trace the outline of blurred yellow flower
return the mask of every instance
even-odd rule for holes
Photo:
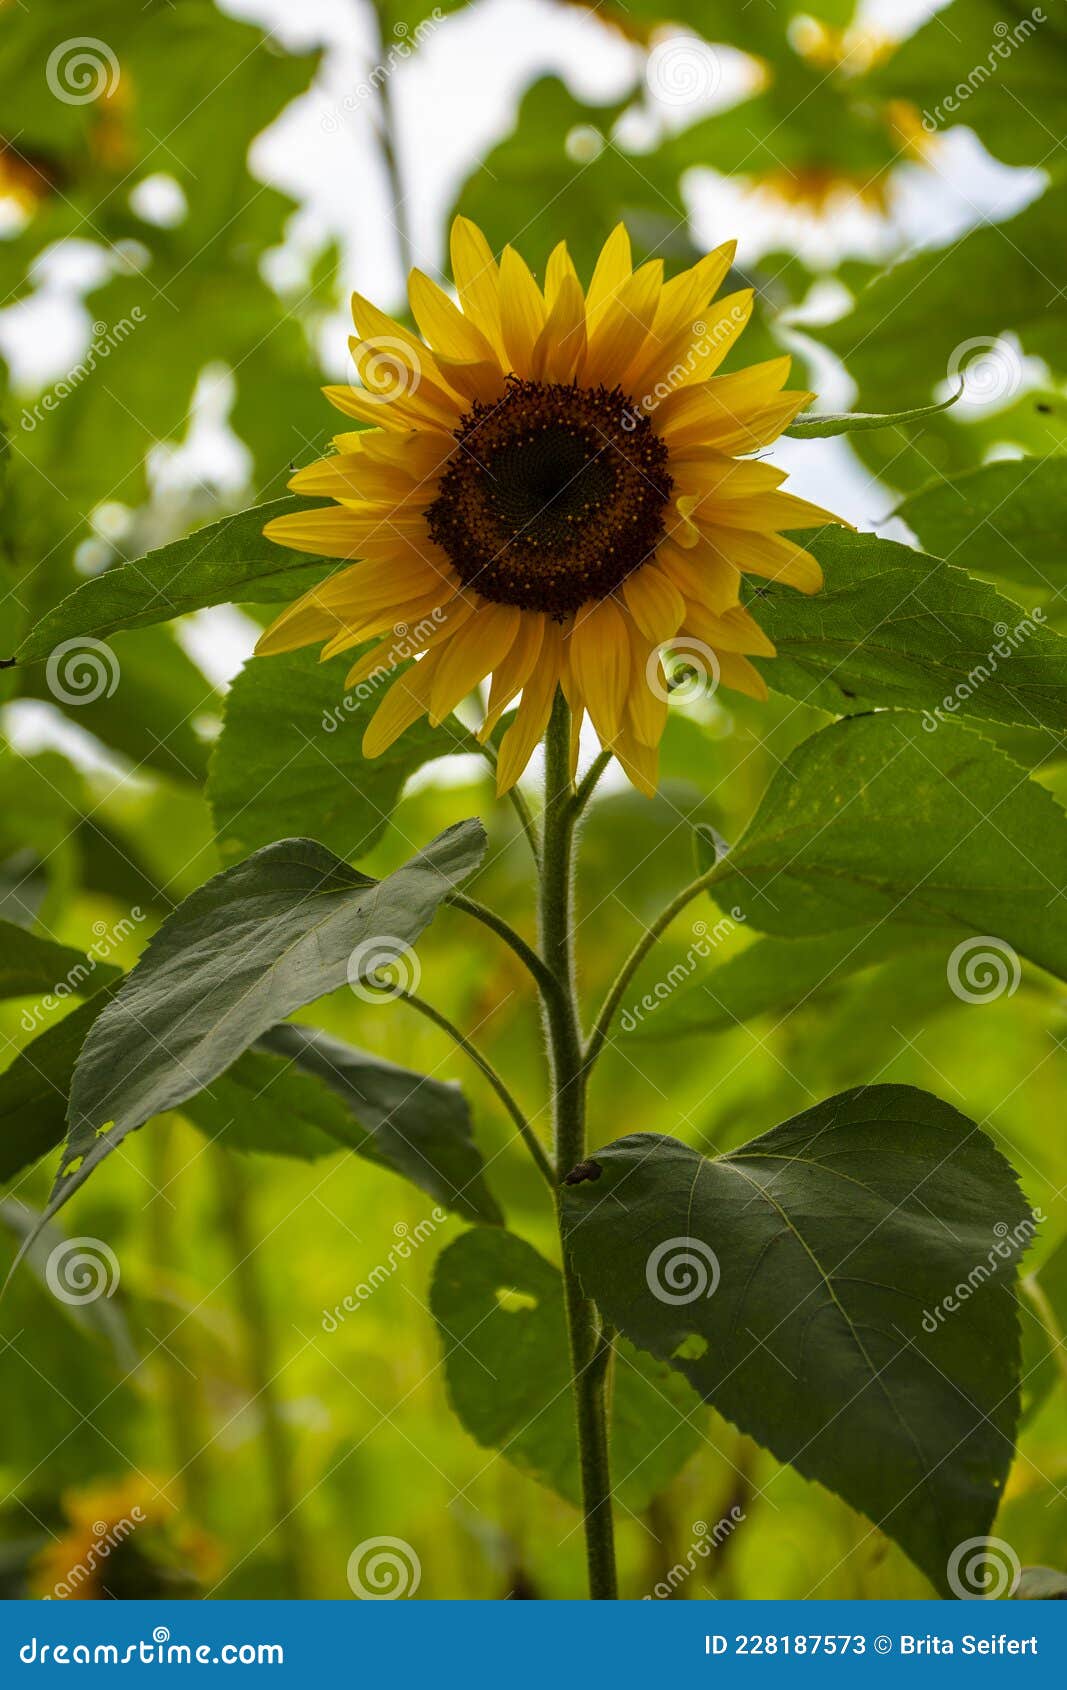
[[[551,253],[542,287],[510,246],[497,261],[481,231],[461,217],[452,229],[452,263],[459,305],[418,269],[410,277],[410,304],[421,339],[356,295],[353,353],[362,386],[325,389],[337,408],[370,429],[336,436],[337,453],[299,471],[289,484],[297,493],[330,497],[335,504],[273,519],[264,532],[278,543],[321,556],[360,560],[314,588],[281,615],[259,642],[258,652],[278,654],[322,639],[324,659],[379,638],[346,677],[351,688],[416,658],[389,689],[365,732],[364,754],[376,757],[423,715],[436,724],[488,676],[492,677],[483,738],[521,693],[519,707],[499,746],[498,787],[505,792],[518,779],[543,734],[558,683],[571,705],[575,747],[584,714],[641,791],[654,792],[669,690],[661,653],[670,646],[699,651],[718,683],[763,698],[766,686],[748,658],[774,649],[739,599],[744,572],[813,592],[822,584],[817,560],[782,532],[837,519],[780,489],[785,474],[763,462],[738,460],[772,442],[813,396],[784,389],[792,360],[785,355],[725,376],[716,373],[750,318],[751,289],[711,303],[734,258],[730,242],[666,283],[660,259],[632,268],[629,236],[621,224],[608,238],[584,292],[564,243]]]

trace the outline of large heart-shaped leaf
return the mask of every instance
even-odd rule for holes
[[[1009,1164],[976,1125],[934,1097],[908,1087],[876,1086],[835,1096],[737,1150],[712,1160],[674,1139],[636,1133],[594,1153],[600,1176],[562,1189],[566,1246],[587,1292],[633,1343],[677,1367],[714,1407],[800,1472],[832,1488],[894,1538],[944,1593],[949,1557],[962,1540],[988,1533],[1012,1457],[1019,1404],[1019,1330],[1013,1286],[1017,1261],[1032,1237],[1033,1223]]]
[[[49,1212],[54,1212],[124,1137],[158,1112],[177,1107],[217,1077],[260,1036],[298,1009],[350,981],[365,979],[411,946],[433,917],[441,901],[477,867],[485,847],[484,828],[474,820],[456,824],[380,883],[360,874],[314,840],[284,840],[261,851],[199,887],[163,924],[87,1038],[76,1068],[69,1106],[70,1131]]]
[[[431,1291],[431,1307],[440,1329],[450,1401],[464,1426],[480,1445],[500,1450],[512,1463],[578,1505],[581,1492],[562,1281],[559,1271],[519,1236],[501,1230],[474,1229],[452,1242],[437,1259]],[[700,1401],[690,1387],[667,1366],[618,1341],[610,1415],[614,1484],[625,1506],[639,1511],[657,1494],[702,1442]]]
[[[778,655],[758,663],[768,684],[775,689],[838,714],[855,714],[881,704],[974,716],[997,722],[1067,729],[1067,640],[991,588],[950,565],[873,535],[826,529],[810,543],[825,569],[825,589],[809,598],[786,589],[761,589],[755,608],[759,621],[775,643]]]
[[[1043,458],[1018,458],[991,463],[952,479],[941,478],[905,499],[896,512],[915,532],[924,546],[966,569],[1037,590],[1042,600],[1047,590],[1059,591],[1067,577],[1063,538],[1067,523],[1067,457],[1055,455]]]
[[[716,871],[712,895],[737,908],[761,931],[788,936],[812,935],[880,919],[960,925],[996,939],[1063,977],[1067,977],[1067,905],[1059,894],[1067,852],[1067,816],[1049,793],[988,742],[952,721],[881,712],[833,724],[802,743],[777,771],[746,834]]]
[[[104,638],[118,630],[167,621],[183,613],[224,602],[283,603],[305,591],[334,566],[318,558],[286,550],[263,538],[263,526],[274,517],[307,507],[308,501],[285,497],[229,516],[133,561],[121,564],[81,584],[40,620],[17,649],[20,664],[44,660],[58,644],[76,637]]]
[[[208,784],[221,855],[229,861],[293,831],[310,834],[349,860],[368,854],[383,833],[408,777],[427,762],[458,750],[477,750],[476,742],[452,720],[433,730],[423,718],[378,758],[365,760],[361,747],[364,730],[390,684],[402,685],[393,672],[381,674],[346,692],[343,682],[354,653],[321,664],[316,650],[306,649],[290,654],[252,659],[236,679],[226,701],[224,728],[213,753]]]

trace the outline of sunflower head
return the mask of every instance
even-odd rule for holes
[[[785,532],[837,519],[781,490],[784,473],[749,456],[772,442],[813,395],[785,389],[791,360],[784,356],[724,376],[719,369],[752,313],[750,289],[714,301],[735,251],[726,244],[669,281],[658,259],[634,269],[625,227],[612,232],[584,289],[563,243],[554,250],[540,284],[513,248],[496,257],[478,228],[460,217],[450,241],[456,300],[417,269],[410,278],[410,305],[419,336],[355,295],[352,352],[361,385],[325,389],[336,407],[363,427],[335,437],[336,453],[297,472],[290,487],[332,502],[271,521],[264,532],[276,542],[347,563],[283,613],[258,643],[263,654],[323,641],[323,658],[364,646],[346,683],[391,682],[365,733],[364,752],[376,756],[423,715],[436,724],[491,676],[483,739],[519,700],[499,747],[498,786],[504,792],[518,779],[543,734],[557,688],[562,686],[578,729],[585,715],[640,790],[654,792],[669,690],[664,654],[678,647],[713,681],[762,698],[765,684],[749,657],[774,650],[740,599],[744,573],[814,592],[822,584],[818,563]]]
[[[137,1472],[118,1479],[95,1482],[63,1495],[64,1528],[31,1563],[28,1581],[30,1594],[41,1598],[87,1600],[196,1596],[216,1577],[222,1564],[216,1543],[179,1513],[160,1486]]]

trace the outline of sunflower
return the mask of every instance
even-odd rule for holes
[[[183,1521],[161,1487],[145,1476],[131,1473],[116,1480],[103,1480],[64,1494],[62,1503],[65,1528],[31,1562],[28,1580],[30,1594],[40,1598],[90,1600],[194,1594],[216,1576],[221,1562],[215,1541],[194,1525]]]
[[[435,725],[491,676],[482,737],[487,739],[516,698],[521,700],[498,745],[498,791],[506,792],[520,776],[545,730],[558,685],[572,707],[575,758],[584,715],[639,789],[654,792],[669,691],[664,654],[683,650],[720,684],[762,699],[766,685],[749,659],[775,650],[739,598],[745,573],[814,593],[822,583],[817,560],[782,532],[838,519],[781,489],[783,472],[746,457],[774,440],[813,395],[785,389],[791,361],[786,355],[724,376],[716,373],[751,315],[750,289],[711,302],[730,268],[735,244],[724,245],[669,282],[658,259],[632,269],[629,237],[620,224],[607,240],[584,293],[564,243],[552,252],[541,288],[520,255],[506,246],[498,263],[481,231],[461,217],[452,225],[451,256],[459,304],[418,269],[410,277],[410,304],[421,339],[356,294],[352,351],[362,385],[324,390],[340,411],[368,428],[336,436],[336,453],[299,471],[289,484],[296,493],[329,497],[334,503],[273,519],[263,532],[274,541],[313,554],[352,561],[289,607],[262,636],[256,651],[271,655],[323,640],[323,659],[375,641],[346,676],[349,688],[397,674],[366,728],[363,751],[374,758],[424,715]]]

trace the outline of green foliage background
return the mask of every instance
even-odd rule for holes
[[[1032,202],[1003,225],[979,219],[951,245],[825,269],[783,247],[726,284],[756,286],[759,306],[738,361],[793,351],[812,382],[833,353],[856,385],[856,410],[893,412],[941,398],[960,343],[1005,336],[1042,365],[998,407],[955,409],[849,441],[923,551],[866,535],[821,541],[828,591],[810,603],[768,592],[759,614],[779,646],[767,706],[738,698],[671,715],[660,797],[608,790],[589,815],[579,885],[582,988],[602,996],[621,956],[693,870],[697,823],[735,843],[776,784],[710,901],[693,907],[635,983],[634,1002],[677,964],[690,979],[609,1045],[592,1094],[593,1144],[648,1131],[726,1152],[837,1091],[876,1080],[923,1087],[985,1127],[1046,1219],[1028,1262],[1061,1333],[1067,1321],[1067,1169],[1062,1106],[1067,659],[1064,635],[1067,373],[1063,129],[1067,31],[1056,13],[973,87],[956,114],[999,161],[1040,170]],[[84,298],[86,325],[135,324],[53,408],[2,379],[1,653],[26,660],[0,674],[14,740],[0,741],[0,1171],[12,1183],[0,1215],[8,1258],[48,1199],[60,1139],[72,1061],[105,995],[170,910],[212,875],[280,836],[305,833],[378,878],[455,822],[481,815],[490,841],[477,892],[533,940],[525,845],[482,765],[451,732],[419,731],[365,770],[353,719],[314,749],[340,680],[305,654],[249,664],[224,703],[169,617],[232,598],[263,623],[316,566],[257,542],[262,515],[183,550],[188,531],[229,514],[216,493],[160,494],[148,455],[185,439],[198,378],[212,365],[232,372],[231,427],[248,452],[248,483],[229,509],[283,498],[290,465],[320,454],[331,427],[317,354],[323,320],[340,302],[337,251],[325,248],[289,295],[265,279],[296,206],[249,169],[250,142],[314,84],[320,64],[204,1],[54,0],[29,10],[0,6],[0,182],[32,180],[30,211],[0,243],[0,297],[12,307],[41,293],[40,259],[60,242],[88,242],[107,262]],[[215,1545],[198,1569],[212,1594],[348,1596],[347,1558],[360,1541],[390,1533],[417,1547],[424,1597],[577,1596],[584,1565],[565,1426],[499,1457],[510,1376],[477,1443],[448,1411],[467,1386],[443,1366],[433,1318],[465,1321],[478,1286],[430,1281],[440,1249],[479,1251],[455,1213],[421,1233],[436,1193],[399,1179],[387,1153],[338,1153],[339,1116],[302,1070],[282,1091],[236,1068],[226,1078],[237,1094],[188,1100],[131,1137],[52,1225],[111,1244],[122,1286],[101,1313],[60,1306],[27,1262],[1,1305],[3,1591],[21,1593],[28,1561],[62,1526],[65,1493],[145,1473]],[[551,76],[524,91],[507,132],[459,191],[458,207],[538,266],[564,236],[582,272],[622,216],[638,248],[680,268],[697,251],[683,186],[696,167],[751,182],[786,169],[797,181],[842,176],[891,194],[898,173],[936,170],[939,140],[920,123],[991,50],[997,22],[1027,19],[1022,3],[959,0],[889,57],[827,66],[799,53],[787,6],[640,2],[617,16],[645,44],[674,24],[759,58],[763,79],[751,96],[634,151],[615,126],[643,97],[643,79],[611,107],[589,107]],[[692,1422],[622,1500],[619,1530],[625,1595],[649,1591],[708,1524],[740,1508],[745,1518],[677,1594],[751,1597],[931,1595],[925,1576],[856,1512],[683,1395]],[[491,1190],[513,1229],[553,1259],[553,1217],[497,1097],[437,1030],[394,1003],[363,1004],[344,987],[297,1017],[434,1081],[461,1081]],[[419,942],[422,990],[475,1036],[538,1120],[541,1032],[526,979],[512,955],[446,908]],[[1023,1303],[1024,1426],[996,1528],[1028,1564],[1064,1565],[1067,1406],[1061,1363]],[[946,954],[972,932],[1000,935],[1023,959],[1019,989],[982,1005],[960,1002],[946,979]],[[72,105],[50,95],[43,68],[56,44],[81,35],[106,40],[122,69],[113,96]],[[55,698],[43,661],[62,638],[107,638],[122,670],[115,692],[87,705]],[[1012,628],[1037,607],[1045,621],[936,733],[922,722],[989,652],[989,628]],[[137,216],[130,189],[160,171],[178,181],[188,210],[172,227]],[[621,1440],[687,1386],[633,1369]],[[25,936],[107,956],[73,1000],[40,1008],[72,962]],[[838,320],[798,335],[789,313],[827,280],[842,301]],[[512,1278],[549,1321],[555,1281],[524,1246]],[[27,701],[66,721],[69,750],[27,750]],[[531,1327],[529,1349],[483,1357],[550,1377],[552,1344]],[[410,1255],[353,1314],[342,1303],[411,1237]],[[693,919],[713,924],[733,909],[729,933],[692,969]],[[378,18],[384,44],[430,15],[396,0]],[[781,814],[812,833],[802,862],[777,856]],[[826,0],[794,9],[842,28],[851,8]],[[120,542],[108,541],[101,508],[128,508]]]

